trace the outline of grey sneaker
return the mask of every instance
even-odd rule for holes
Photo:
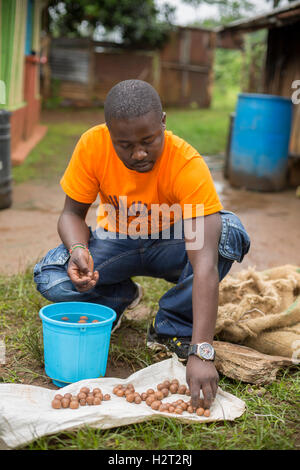
[[[143,290],[142,286],[138,283],[135,282],[136,288],[137,288],[137,292],[136,296],[129,306],[126,308],[130,310],[134,308],[138,305],[141,300],[143,296]],[[111,331],[111,333],[113,333],[120,327],[123,315],[124,315],[125,311],[120,314],[120,316],[115,320],[115,324],[113,327]]]

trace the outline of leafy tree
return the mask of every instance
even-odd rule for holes
[[[283,2],[283,0],[266,0],[271,3],[272,3],[272,8],[275,8],[280,7]],[[295,1],[297,0],[288,0],[289,3],[293,3],[291,2]]]
[[[160,47],[167,39],[170,30],[175,9],[166,4],[160,11],[157,7],[154,0],[75,0],[63,0],[65,1],[50,0],[47,5],[48,11],[48,24],[44,27],[54,36],[78,37],[83,36],[93,37],[98,28],[102,27],[107,31],[113,31],[117,29],[123,43],[128,46],[152,48]]]
[[[255,7],[251,1],[251,0],[193,0],[183,0],[183,2],[191,5],[198,6],[202,4],[214,5],[218,6],[221,24],[225,24],[229,22],[247,15],[250,12],[254,12]],[[270,7],[275,8],[280,7],[284,2],[284,0],[265,0],[273,5]],[[288,0],[289,4],[297,0]]]
[[[213,26],[226,24],[243,17],[248,15],[254,11],[254,7],[253,3],[249,0],[183,0],[185,3],[196,6],[200,6],[203,4],[214,5],[218,7],[218,11],[219,15],[217,18],[206,20],[203,24],[207,26]]]

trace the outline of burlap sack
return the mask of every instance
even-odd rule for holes
[[[220,287],[218,316],[216,326],[216,333],[219,339],[248,346],[263,353],[288,357],[299,358],[300,354],[300,268],[290,265],[286,265],[258,273],[253,267],[243,271],[234,276],[228,276],[221,282]]]

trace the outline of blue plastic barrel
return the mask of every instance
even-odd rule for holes
[[[45,363],[45,372],[52,380],[55,385],[62,387],[81,380],[101,377],[105,376],[109,349],[112,324],[116,317],[116,313],[112,308],[97,304],[81,302],[63,302],[61,303],[53,303],[42,308],[39,313],[43,326],[44,357]],[[77,323],[81,316],[88,316],[88,323]],[[93,320],[98,320],[98,323],[92,323]],[[61,319],[67,317],[67,321]]]
[[[231,146],[228,176],[230,183],[234,186],[261,191],[278,191],[286,187],[289,144],[292,119],[292,103],[290,99],[272,95],[260,94],[240,93],[238,97],[231,141]]]

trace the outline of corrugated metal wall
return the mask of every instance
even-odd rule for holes
[[[209,107],[211,99],[212,71],[215,42],[215,35],[212,31],[195,28],[179,28],[172,33],[169,41],[161,51],[147,51],[122,49],[118,46],[81,39],[54,39],[51,46],[50,62],[52,77],[60,80],[60,96],[74,102],[84,102],[89,105],[94,102],[103,103],[108,90],[119,81],[132,78],[142,79],[152,84],[160,94],[165,106],[187,106],[193,103],[201,107]]]
[[[66,47],[55,45],[51,48],[50,63],[52,73],[52,77],[65,81],[72,81],[82,83],[89,83],[89,69],[90,55],[88,47],[84,48]]]

